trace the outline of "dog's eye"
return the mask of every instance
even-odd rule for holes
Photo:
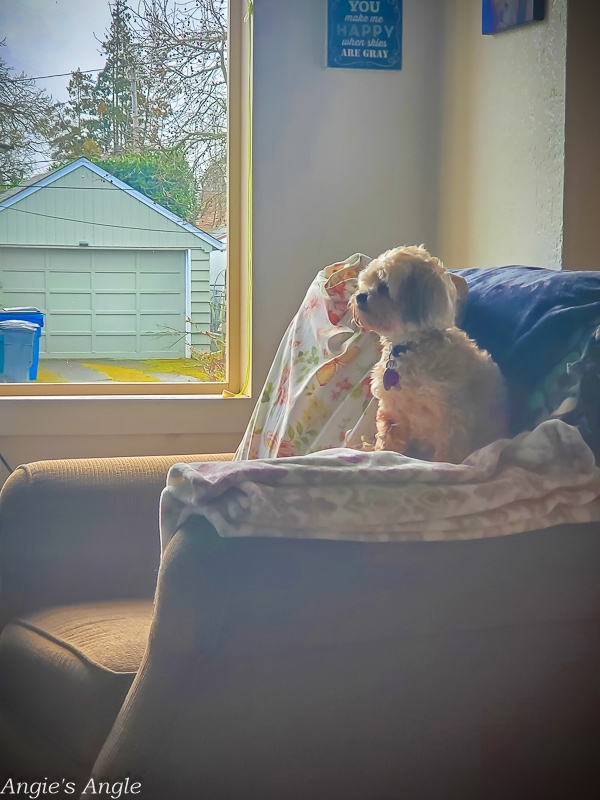
[[[378,289],[377,290],[379,294],[385,295],[389,294],[389,288],[387,283],[382,282],[378,285]]]

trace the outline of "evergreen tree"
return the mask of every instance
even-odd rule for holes
[[[80,69],[73,72],[68,85],[69,101],[60,107],[60,118],[56,124],[51,141],[52,151],[54,158],[59,161],[75,159],[81,156],[91,157],[101,155],[101,148],[97,141],[99,137],[99,120],[97,112],[99,103],[96,93],[95,82],[89,74],[82,73]]]
[[[132,81],[135,75],[136,67],[135,48],[133,44],[130,24],[131,16],[126,0],[117,0],[110,6],[111,22],[106,39],[102,44],[103,55],[107,56],[105,66],[98,76],[95,89],[95,94],[98,101],[98,125],[97,129],[98,141],[104,151],[118,154],[133,143],[132,130]]]

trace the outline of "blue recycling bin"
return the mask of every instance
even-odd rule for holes
[[[22,320],[9,320],[0,321],[0,382],[21,383],[30,379],[30,370],[33,362],[34,352],[34,345],[39,328],[37,324]]]
[[[28,322],[37,325],[34,341],[33,359],[29,371],[29,380],[36,380],[38,371],[41,332],[44,325],[44,315],[38,308],[32,307],[20,307],[4,308],[0,307],[0,323],[9,320],[15,320]]]

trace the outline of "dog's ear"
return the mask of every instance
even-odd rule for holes
[[[468,292],[468,284],[466,280],[461,276],[451,272],[447,272],[454,285],[457,291],[458,301],[460,303],[464,303],[466,300]]]
[[[460,326],[464,317],[466,307],[468,291],[468,283],[463,277],[454,273],[448,272],[448,275],[452,281],[457,292],[456,317],[456,324]]]
[[[427,273],[419,273],[417,269],[412,269],[410,273],[403,279],[401,290],[401,294],[398,298],[398,304],[402,320],[405,322],[419,327],[423,325],[429,313],[429,307],[430,303],[429,276]]]
[[[416,263],[409,273],[402,281],[401,293],[398,298],[399,310],[403,321],[422,329],[444,329],[454,324],[456,300],[452,285],[448,285],[447,281],[438,273],[432,270],[423,269],[421,263]]]

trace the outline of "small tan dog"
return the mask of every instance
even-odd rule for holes
[[[351,300],[355,322],[362,327],[381,335],[382,355],[372,372],[372,394],[379,401],[375,450],[390,450],[426,460],[460,463],[471,453],[489,443],[506,435],[506,390],[500,371],[487,352],[479,348],[455,323],[458,302],[466,297],[467,285],[463,278],[447,272],[440,260],[432,256],[422,247],[400,247],[387,251],[374,260],[359,274],[357,290]]]

